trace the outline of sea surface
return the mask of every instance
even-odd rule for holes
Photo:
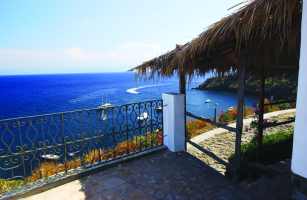
[[[85,112],[68,113],[64,116],[64,120],[57,115],[49,115],[42,118],[33,118],[20,120],[16,125],[15,120],[0,121],[0,149],[2,154],[12,156],[0,160],[0,178],[25,177],[31,175],[34,169],[50,155],[57,157],[57,161],[62,163],[66,161],[82,157],[94,149],[114,149],[119,142],[132,139],[136,136],[143,135],[154,129],[162,128],[161,119],[161,113],[156,110],[146,121],[136,120],[138,116],[134,111],[126,111],[131,114],[130,118],[125,118],[126,115],[114,114],[115,109],[109,110],[98,109]],[[120,105],[148,100],[161,99],[161,94],[167,92],[178,92],[178,79],[174,77],[166,79],[141,81],[136,79],[135,73],[125,73],[83,74],[12,76],[0,76],[0,89],[1,93],[0,104],[0,119],[12,118],[45,114],[90,108],[96,108],[103,103],[110,103],[114,105]],[[208,99],[218,104],[218,113],[236,104],[236,94],[223,92],[203,91],[193,89],[206,79],[197,77],[189,82],[187,96],[187,110],[197,115],[213,119],[214,107],[204,103]],[[251,96],[246,99],[246,104],[252,105],[256,102]],[[83,140],[86,135],[87,140]]]
[[[155,99],[161,99],[161,94],[167,92],[178,92],[178,79],[174,77],[166,79],[150,80],[138,80],[133,72],[125,72],[123,73],[80,74],[39,75],[27,75],[5,76],[0,76],[0,89],[1,93],[0,104],[0,119],[4,119],[67,111],[86,108],[94,108],[104,103],[110,103],[114,105],[119,105]],[[187,110],[200,116],[213,118],[214,106],[204,103],[208,99],[218,104],[218,113],[227,110],[228,107],[236,105],[236,94],[227,92],[202,91],[193,89],[205,80],[205,77],[197,77],[189,82],[187,94]],[[246,104],[251,106],[255,105],[255,99],[252,97],[246,97]]]

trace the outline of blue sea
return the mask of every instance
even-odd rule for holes
[[[144,108],[132,106],[130,111],[126,106],[127,114],[122,115],[120,110],[113,109],[99,110],[94,109],[86,112],[71,112],[63,115],[63,121],[60,115],[48,115],[41,118],[34,117],[21,120],[16,125],[15,120],[5,120],[0,123],[0,149],[2,154],[10,157],[10,161],[5,156],[0,161],[0,178],[26,177],[44,161],[46,155],[53,155],[58,156],[58,163],[82,157],[94,149],[113,149],[119,142],[131,139],[136,136],[145,134],[149,131],[162,129],[162,113],[155,109],[151,109],[149,120],[143,121],[137,120],[137,113],[141,113]],[[178,79],[174,77],[166,79],[152,80],[138,80],[133,73],[127,72],[125,73],[80,74],[9,76],[0,76],[0,89],[1,93],[0,104],[0,119],[4,119],[53,113],[90,108],[96,108],[103,103],[110,103],[114,105],[120,105],[137,102],[160,99],[162,93],[171,92],[178,92]],[[204,102],[208,99],[218,104],[218,113],[236,104],[236,94],[224,92],[202,91],[192,89],[204,81],[206,77],[198,78],[189,81],[187,96],[187,109],[194,114],[208,118],[213,118],[214,108]],[[251,105],[255,103],[254,98],[248,97],[245,104]],[[86,135],[87,141],[83,140]],[[129,112],[130,117],[126,117]],[[160,105],[156,103],[156,107]]]
[[[121,73],[80,74],[37,75],[0,76],[0,89],[1,93],[0,104],[0,119],[37,115],[50,113],[67,111],[86,108],[94,108],[100,105],[104,102],[112,103],[114,105],[119,105],[161,98],[161,94],[167,92],[178,92],[178,79],[174,77],[166,79],[148,80],[140,80],[131,72],[125,72]],[[214,107],[204,103],[208,98],[218,104],[218,112],[221,112],[231,106],[236,106],[236,94],[227,92],[203,91],[192,89],[204,81],[206,77],[197,77],[189,82],[187,94],[187,110],[202,117],[213,117]],[[255,105],[255,99],[252,97],[246,97],[246,105]]]

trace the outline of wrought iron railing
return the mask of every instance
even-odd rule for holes
[[[125,156],[163,145],[163,113],[162,99],[118,106],[105,105],[98,108],[37,116],[4,120],[0,120],[0,181],[19,181],[21,185],[25,183],[34,182],[48,178],[58,176],[64,176],[72,171],[92,167]],[[9,187],[3,189],[0,182],[0,192],[5,192]]]

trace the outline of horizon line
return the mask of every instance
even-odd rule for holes
[[[0,78],[2,76],[27,76],[44,75],[61,75],[78,74],[99,74],[116,73],[135,73],[128,70],[124,70],[126,71],[117,71],[111,72],[113,71],[103,72],[62,72],[56,73],[58,72],[52,73],[29,73],[7,74],[0,74]]]

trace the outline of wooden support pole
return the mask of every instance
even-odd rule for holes
[[[241,161],[241,139],[243,127],[244,112],[244,108],[245,84],[246,64],[247,63],[242,63],[239,69],[238,85],[239,85],[238,89],[238,93],[237,110],[236,129],[235,151],[235,157],[234,170],[234,174],[236,179],[238,178],[238,174],[240,169]]]
[[[260,84],[259,99],[258,120],[258,124],[257,139],[258,153],[260,153],[262,145],[263,139],[264,121],[264,108],[265,90],[265,77],[264,70],[262,70],[261,75]]]
[[[185,74],[184,72],[180,72],[179,77],[179,93],[182,94],[186,94],[186,79]]]
[[[180,94],[184,94],[185,95],[184,100],[184,111],[185,115],[184,116],[185,132],[185,152],[187,149],[188,135],[186,123],[187,123],[186,116],[186,76],[184,72],[185,71],[180,71],[179,78],[179,92]]]

